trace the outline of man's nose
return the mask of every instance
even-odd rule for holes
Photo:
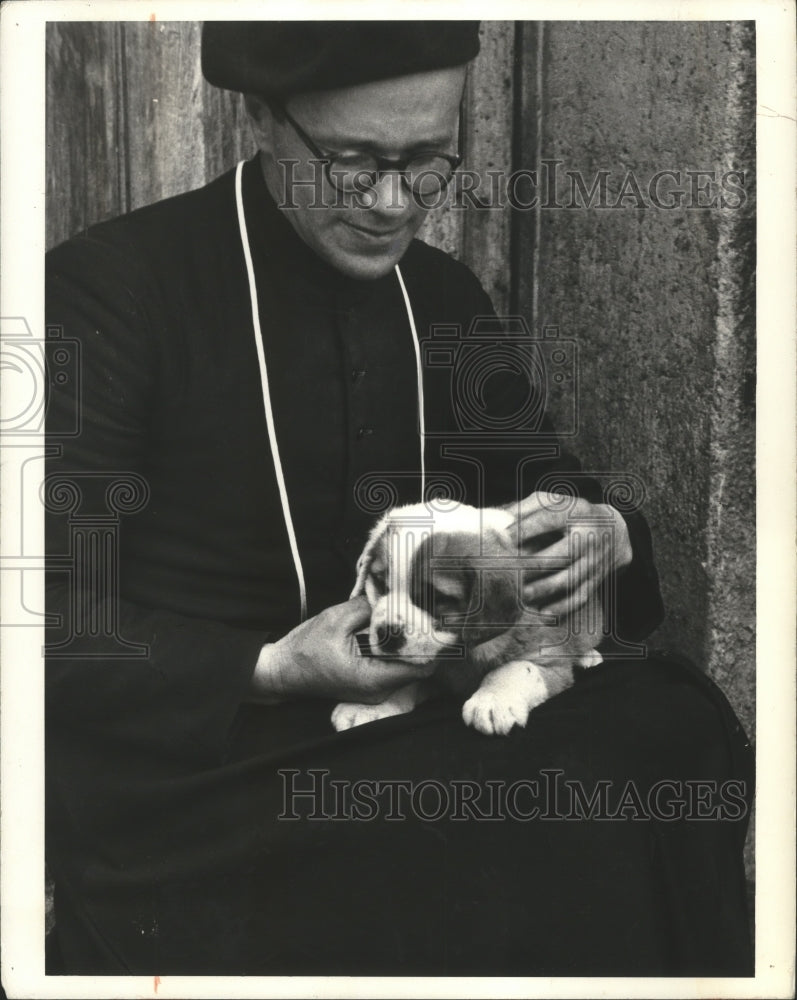
[[[407,188],[400,173],[396,171],[385,170],[370,190],[373,209],[386,213],[403,213],[413,204],[413,195]]]
[[[404,634],[401,626],[393,626],[386,624],[380,624],[376,630],[376,637],[379,650],[384,653],[397,653],[404,643]]]

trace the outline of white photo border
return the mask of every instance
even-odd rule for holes
[[[757,638],[756,975],[749,979],[546,978],[460,979],[281,977],[47,977],[44,973],[44,822],[43,629],[1,628],[2,678],[0,706],[2,822],[2,982],[9,997],[389,997],[423,996],[446,997],[789,997],[794,995],[795,892],[795,553],[795,289],[795,148],[795,10],[793,2],[602,0],[589,6],[576,0],[481,3],[426,0],[392,0],[390,5],[299,0],[290,7],[291,18],[474,18],[541,20],[752,20],[756,21],[758,250],[757,305]],[[47,21],[259,19],[284,17],[287,8],[271,0],[220,2],[178,0],[48,1],[3,5],[0,14],[0,188],[1,318],[23,318],[38,337],[44,330],[45,138],[45,30]],[[0,483],[2,551],[8,552],[20,530],[22,507],[5,474]],[[12,386],[5,378],[0,403],[3,415],[16,412]],[[26,537],[43,552],[43,524],[25,523]],[[40,593],[30,593],[34,606],[42,607],[43,572]],[[0,610],[5,611],[10,595],[2,591]]]

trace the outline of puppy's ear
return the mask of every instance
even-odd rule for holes
[[[517,567],[517,551],[516,542],[504,533],[488,530],[483,533],[482,556],[490,558],[491,564],[489,568],[474,567],[471,577],[472,589],[465,638],[469,644],[478,644],[504,631],[516,622],[522,612],[521,591],[521,574]],[[512,561],[513,565],[502,568],[499,562],[504,558]]]
[[[441,616],[443,628],[459,633],[466,645],[476,645],[504,631],[517,620],[521,612],[519,596],[519,574],[516,544],[508,534],[486,528],[482,533],[454,532],[434,537],[434,557],[444,556],[447,566],[436,569],[428,557],[429,542],[419,548],[414,566],[412,596],[414,605],[430,610],[434,604],[436,618]],[[451,609],[440,614],[440,604]],[[505,558],[509,565],[505,568],[500,564]],[[482,563],[485,556],[488,566]]]
[[[377,524],[371,533],[364,549],[357,561],[356,567],[357,577],[354,587],[350,595],[350,599],[365,594],[365,584],[376,550],[384,535],[387,524],[387,516],[384,516]]]
[[[357,575],[355,584],[349,599],[362,595],[365,591],[365,582],[370,564],[371,560],[364,550],[358,559],[356,566]]]

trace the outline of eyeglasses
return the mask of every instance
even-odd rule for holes
[[[405,189],[420,199],[430,198],[440,193],[449,183],[462,160],[462,156],[422,150],[405,159],[386,159],[366,151],[341,152],[321,150],[289,113],[283,106],[279,111],[291,125],[305,145],[319,160],[323,160],[327,179],[337,190],[349,194],[362,193],[374,187],[386,172],[399,174]]]

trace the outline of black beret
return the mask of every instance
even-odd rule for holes
[[[225,89],[279,98],[304,91],[332,89],[463,64],[475,57],[479,50],[479,21],[243,21],[205,22],[202,33],[202,72],[210,83]]]

